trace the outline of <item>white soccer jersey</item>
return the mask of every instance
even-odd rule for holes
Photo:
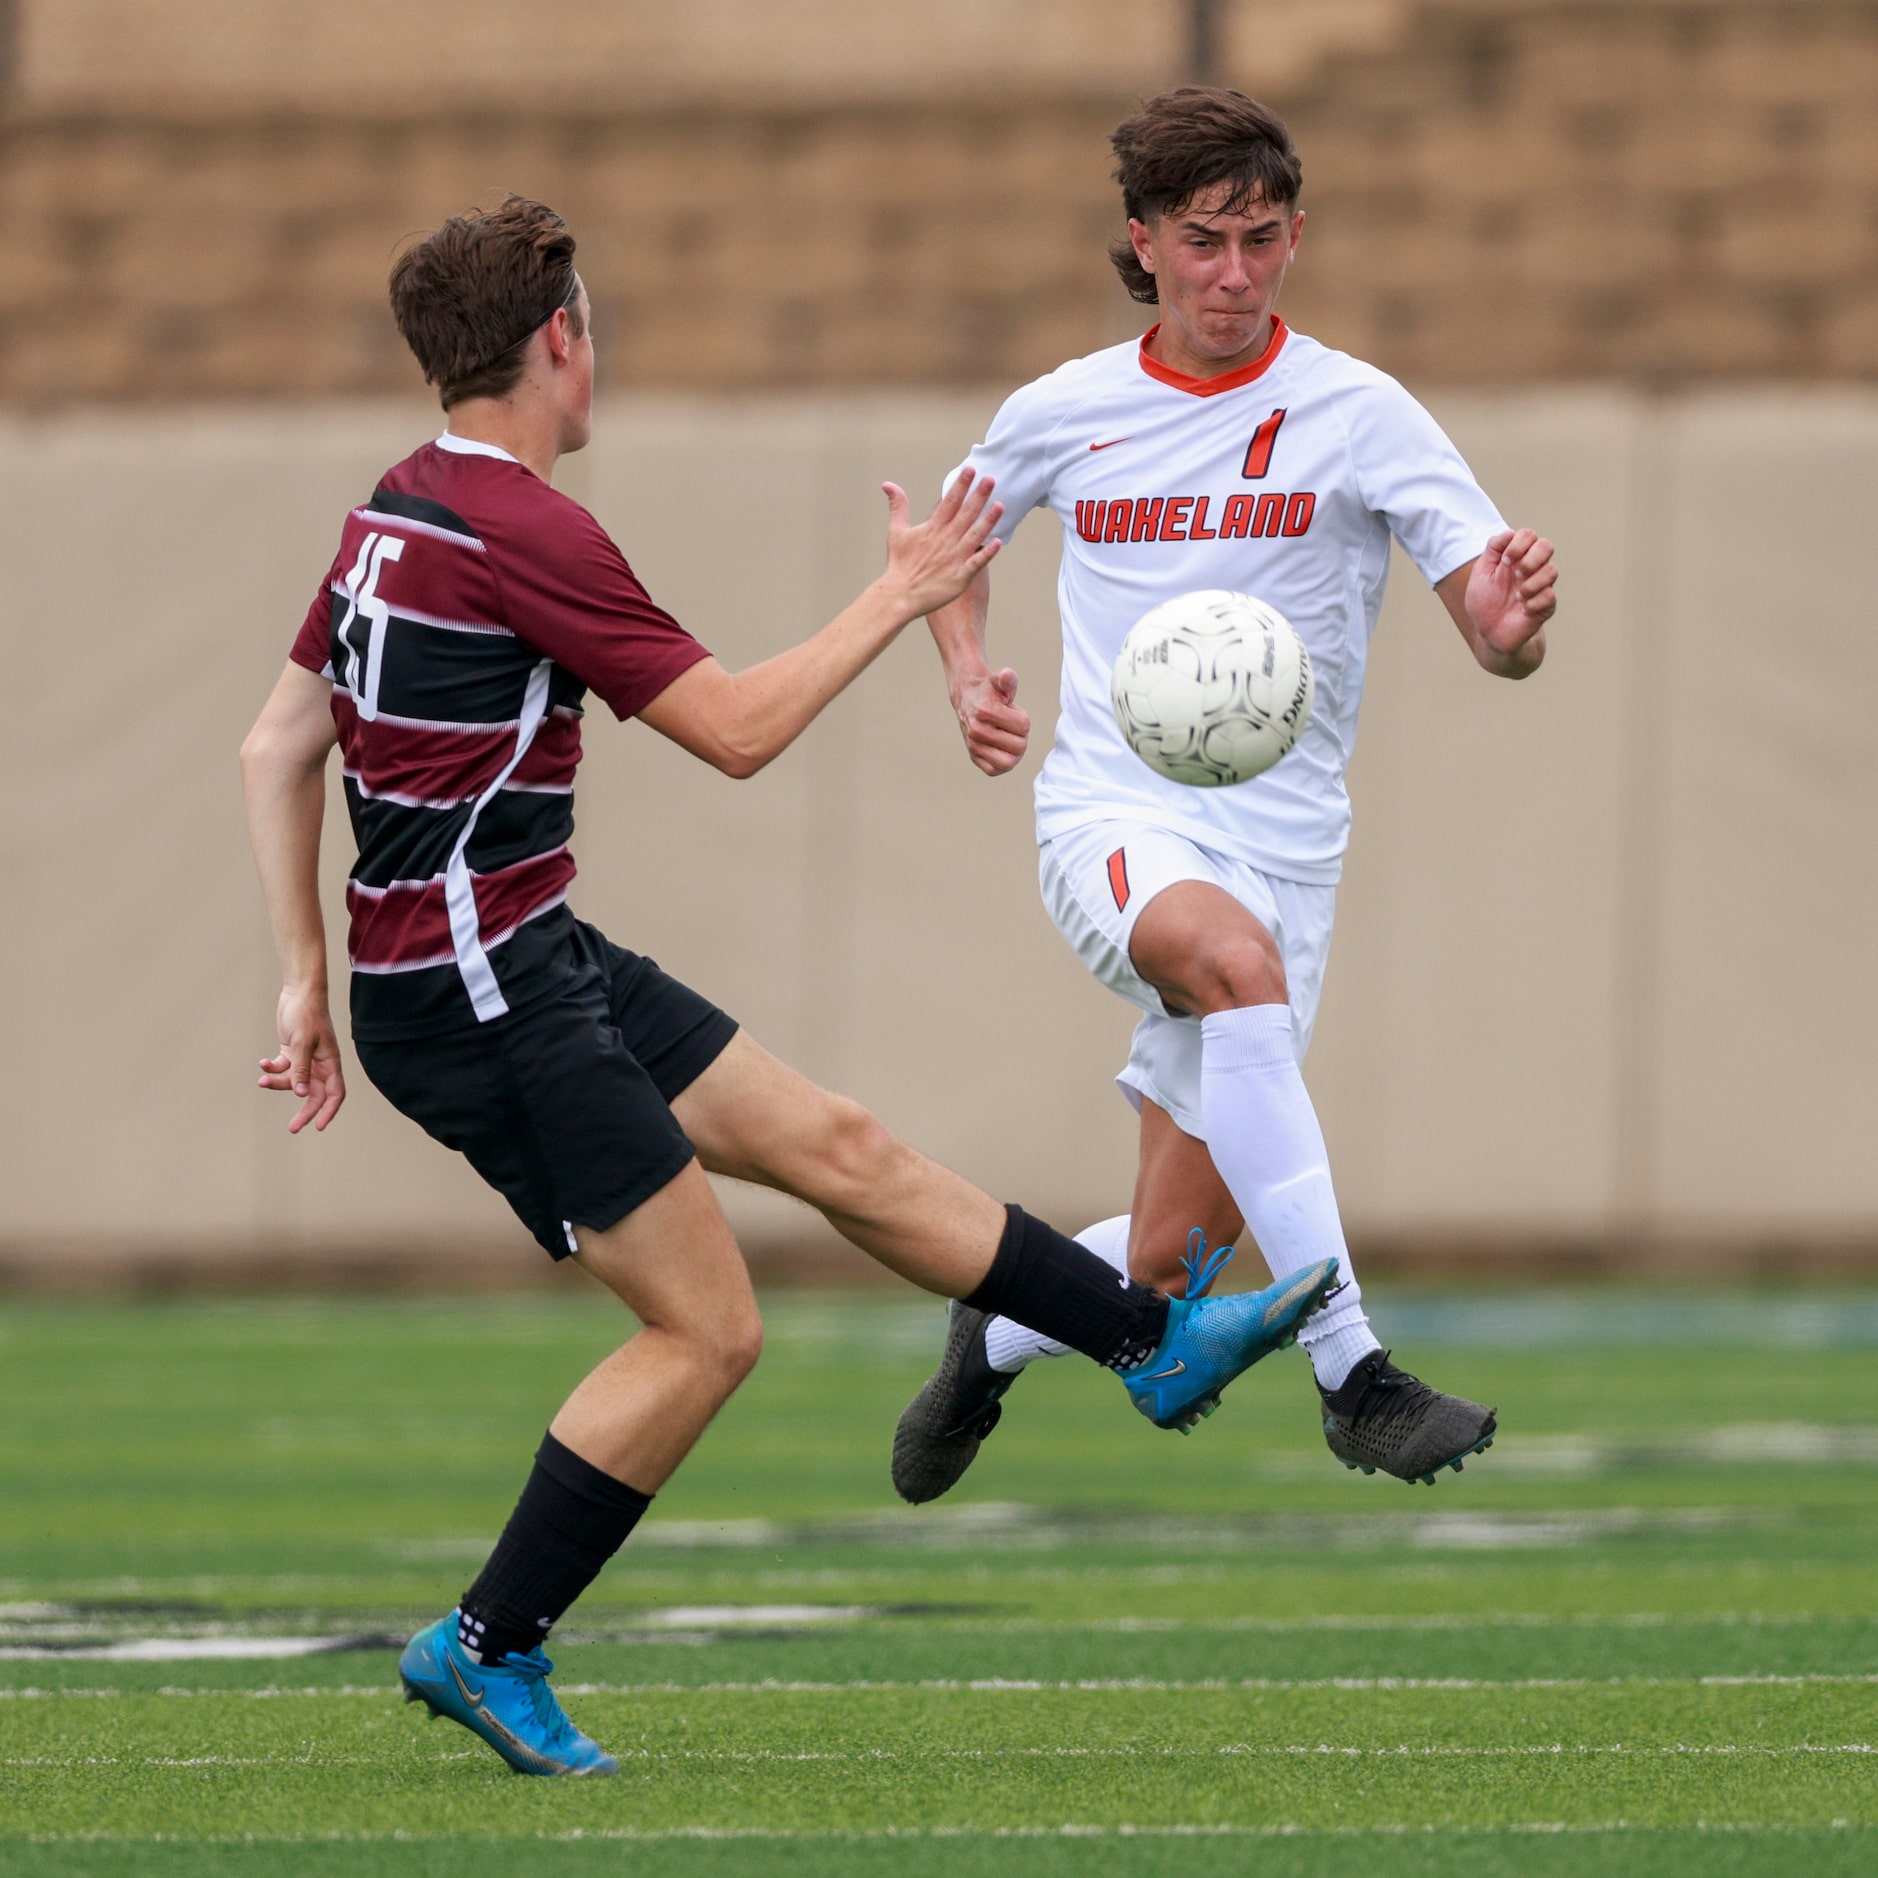
[[[1272,341],[1258,361],[1224,376],[1199,380],[1161,365],[1134,341],[1069,363],[1011,395],[968,463],[996,478],[1006,537],[1031,508],[1048,503],[1065,529],[1059,588],[1065,654],[1057,738],[1035,785],[1039,841],[1094,820],[1147,820],[1283,878],[1328,884],[1337,881],[1351,818],[1344,777],[1352,751],[1369,645],[1385,588],[1392,532],[1431,584],[1476,556],[1503,522],[1454,447],[1425,410],[1387,374],[1276,324]],[[1238,786],[1200,790],[1161,778],[1127,748],[1111,712],[1111,670],[1125,634],[1150,608],[1190,590],[1223,588],[1249,593],[1272,604],[1295,625],[1312,657],[1317,684],[1313,718],[1297,748],[1263,776]]]

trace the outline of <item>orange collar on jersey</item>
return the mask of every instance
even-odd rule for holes
[[[1274,314],[1272,336],[1267,346],[1256,360],[1231,372],[1208,378],[1194,376],[1165,365],[1150,355],[1149,344],[1160,330],[1159,322],[1144,334],[1140,343],[1139,362],[1148,375],[1173,388],[1200,397],[1215,396],[1252,383],[1264,374],[1275,361],[1288,336],[1288,330],[1281,318]]]

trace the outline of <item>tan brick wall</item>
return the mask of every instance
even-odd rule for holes
[[[1131,95],[1089,65],[1071,91],[806,102],[429,109],[233,106],[181,88],[170,107],[81,104],[24,60],[38,88],[0,122],[0,398],[17,401],[379,392],[415,382],[383,311],[383,275],[401,237],[511,186],[556,202],[579,229],[610,383],[688,388],[1011,383],[1127,333],[1133,318],[1101,254],[1117,223],[1104,139]],[[1875,0],[1421,1],[1341,22],[1370,46],[1265,60],[1239,17],[1232,74],[1289,115],[1305,156],[1311,229],[1285,305],[1295,324],[1418,382],[1868,377],[1878,373],[1878,10]]]
[[[1744,4],[1425,7],[1403,52],[1340,64],[1290,106],[1319,220],[1309,271],[1297,277],[1298,307],[1337,327],[1337,341],[1408,376],[1484,380],[1611,375],[1657,378],[1869,375],[1878,370],[1878,8],[1867,4]]]
[[[533,108],[761,98],[773,104],[831,99],[1130,91],[1170,81],[1181,67],[1188,0],[734,0],[558,0],[550,20],[512,0],[22,0],[18,88],[30,104],[61,109],[209,108],[374,111],[527,103]],[[1222,11],[1228,51],[1258,61],[1267,82],[1298,79],[1329,49],[1381,43],[1409,12],[1410,0],[1235,0]]]

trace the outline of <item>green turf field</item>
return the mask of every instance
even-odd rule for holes
[[[893,1502],[884,1462],[893,1420],[937,1351],[940,1309],[887,1296],[775,1298],[765,1361],[553,1648],[569,1707],[623,1762],[615,1781],[531,1782],[396,1699],[392,1639],[452,1603],[505,1515],[557,1397],[623,1327],[611,1306],[565,1300],[0,1305],[0,1874],[591,1874],[1143,1874],[1207,1869],[1266,1874],[1870,1874],[1878,1862],[1878,1294],[1390,1296],[1376,1300],[1405,1363],[1501,1405],[1502,1441],[1434,1491],[1345,1473],[1321,1447],[1306,1364],[1292,1351],[1246,1378],[1191,1440],[1155,1432],[1129,1410],[1115,1381],[1072,1359],[1025,1377],[966,1489],[919,1513]]]

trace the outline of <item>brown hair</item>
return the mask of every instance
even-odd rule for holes
[[[1183,210],[1202,192],[1224,182],[1232,189],[1220,213],[1245,213],[1255,200],[1282,209],[1296,203],[1302,184],[1301,165],[1287,127],[1272,111],[1237,91],[1205,86],[1183,86],[1152,98],[1110,135],[1126,215],[1143,222]],[[1149,305],[1158,299],[1154,275],[1142,266],[1130,242],[1123,238],[1111,244],[1110,257],[1132,299]]]
[[[395,322],[447,410],[468,398],[504,396],[521,379],[527,342],[562,306],[569,309],[576,337],[583,329],[576,298],[579,282],[573,259],[576,242],[563,220],[547,206],[512,193],[496,210],[454,217],[400,255],[391,270],[389,293]]]

